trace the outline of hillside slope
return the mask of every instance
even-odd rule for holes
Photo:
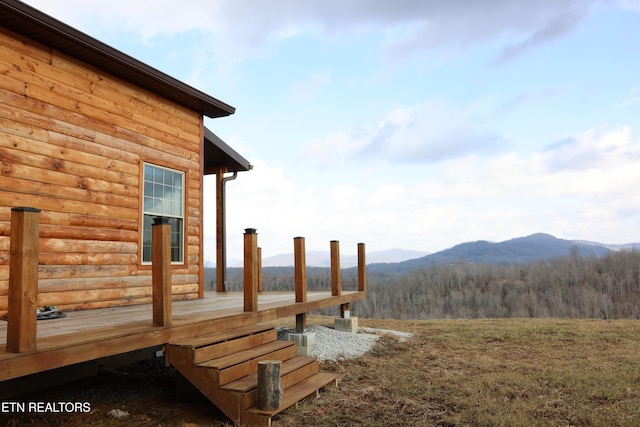
[[[399,273],[430,265],[434,263],[441,264],[453,264],[461,262],[494,264],[505,265],[519,263],[526,263],[537,260],[543,260],[568,255],[574,247],[583,255],[601,257],[614,250],[611,246],[600,243],[560,239],[546,233],[537,233],[528,236],[515,238],[501,242],[476,241],[459,244],[451,248],[422,257],[393,264],[368,264],[368,270],[372,272],[390,272]]]

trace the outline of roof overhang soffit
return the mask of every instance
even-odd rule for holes
[[[252,166],[247,159],[234,150],[205,126],[204,131],[205,135],[204,140],[204,175],[217,173],[222,168],[229,172],[233,172],[248,171],[252,169]]]

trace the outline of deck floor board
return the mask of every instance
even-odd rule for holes
[[[172,305],[173,321],[171,326],[165,327],[152,326],[152,304],[134,305],[72,312],[68,312],[64,318],[37,321],[37,351],[27,353],[11,353],[6,351],[7,322],[0,320],[0,382],[8,379],[139,349],[163,345],[171,341],[191,338],[226,329],[253,325],[321,308],[340,305],[363,298],[365,294],[358,292],[343,292],[341,297],[332,297],[330,291],[320,292],[308,292],[306,303],[296,303],[293,292],[266,292],[259,295],[258,310],[254,312],[243,312],[244,297],[242,292],[217,293],[208,291],[202,299],[174,301]]]

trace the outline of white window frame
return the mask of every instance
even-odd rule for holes
[[[183,264],[185,257],[185,246],[184,242],[185,230],[185,172],[149,163],[144,162],[142,176],[142,223],[141,228],[142,232],[141,259],[143,265],[151,265],[151,226],[154,218],[160,216],[168,219],[171,226],[171,244],[172,264]],[[171,192],[171,189],[177,188],[175,179],[177,174],[180,178],[179,183],[180,187],[178,192]],[[162,182],[156,181],[158,172],[162,172]],[[147,177],[147,172],[153,172],[153,176]],[[165,172],[169,173],[168,177]]]

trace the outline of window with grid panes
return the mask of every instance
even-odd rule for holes
[[[142,262],[147,263],[151,262],[152,230],[153,219],[158,216],[166,218],[171,226],[171,262],[181,263],[184,259],[184,173],[174,170],[145,163],[143,174],[143,229]]]

